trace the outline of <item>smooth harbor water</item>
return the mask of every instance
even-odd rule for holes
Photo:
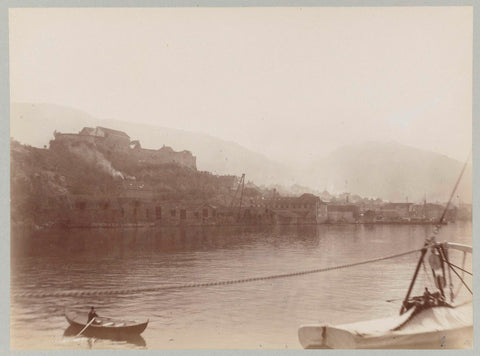
[[[199,348],[232,349],[299,349],[297,330],[300,324],[320,322],[338,324],[399,314],[400,301],[385,302],[405,296],[419,253],[356,267],[293,277],[211,287],[191,288],[135,294],[88,297],[37,298],[11,297],[11,349],[194,349]],[[11,293],[130,288],[176,283],[203,282],[264,276],[340,265],[398,253],[421,247],[425,238],[430,236],[433,229],[431,225],[320,225],[313,226],[239,227],[206,227],[147,229],[92,229],[46,230],[28,234],[16,232],[12,233],[11,268]],[[150,318],[150,323],[140,338],[124,341],[112,341],[65,336],[68,324],[64,316],[64,307],[85,307],[93,304],[100,315],[135,319]],[[458,223],[442,227],[437,239],[471,244],[471,223]],[[424,286],[420,283],[418,293],[422,293]],[[422,270],[420,282],[425,280]]]

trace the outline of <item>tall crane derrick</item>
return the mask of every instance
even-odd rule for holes
[[[240,195],[238,207],[238,217],[240,214],[242,205],[244,188],[245,174],[242,174],[236,190],[232,199],[230,206],[230,207],[233,211],[235,208],[235,203],[237,195],[240,191]]]

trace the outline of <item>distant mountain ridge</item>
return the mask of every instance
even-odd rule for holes
[[[317,182],[322,182],[328,191],[342,191],[355,193],[365,197],[378,197],[392,201],[405,202],[423,201],[426,197],[427,201],[447,201],[462,168],[463,163],[446,156],[393,142],[386,143],[372,142],[345,146],[322,158],[318,158],[311,164],[311,175],[316,178]],[[470,203],[472,198],[472,167],[468,166],[458,188],[455,203],[460,199],[464,202]]]
[[[111,120],[100,120],[82,111],[51,104],[12,103],[11,108],[11,136],[20,142],[41,148],[53,138],[53,130],[76,133],[86,126],[102,126],[124,131],[133,139],[140,140],[143,147],[156,149],[166,145],[170,146],[175,150],[189,150],[196,156],[198,169],[218,174],[233,174],[238,176],[245,172],[247,180],[259,185],[273,186],[278,185],[285,187],[282,191],[297,195],[299,186],[322,192],[326,190],[334,194],[348,192],[366,197],[377,197],[392,201],[421,201],[426,197],[428,201],[446,201],[455,183],[463,163],[443,155],[396,143],[371,142],[344,146],[323,157],[319,154],[314,157],[306,167],[295,166],[273,161],[236,143],[227,141],[205,134],[175,129]],[[472,170],[471,165],[466,171],[460,184],[455,202],[472,203]]]

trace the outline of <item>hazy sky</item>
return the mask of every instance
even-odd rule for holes
[[[471,147],[472,87],[472,7],[334,8],[308,7],[304,8],[201,8],[85,9],[15,9],[10,11],[10,69],[11,101],[56,103],[84,110],[97,117],[139,122],[206,133],[236,142],[276,159],[302,159],[323,154],[345,144],[372,140],[395,141],[445,154],[463,161]]]

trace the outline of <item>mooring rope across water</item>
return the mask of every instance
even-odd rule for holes
[[[125,288],[119,289],[87,290],[56,291],[56,292],[49,291],[45,292],[30,292],[12,293],[12,297],[26,297],[30,298],[47,297],[64,297],[87,296],[117,295],[126,294],[132,294],[144,292],[157,292],[167,290],[204,287],[218,286],[245,283],[259,281],[275,279],[291,277],[330,271],[363,265],[400,257],[415,253],[421,251],[421,249],[414,249],[406,252],[347,264],[329,267],[315,269],[275,275],[255,277],[232,280],[204,282],[196,283],[195,282],[175,285],[176,284],[151,287]]]

